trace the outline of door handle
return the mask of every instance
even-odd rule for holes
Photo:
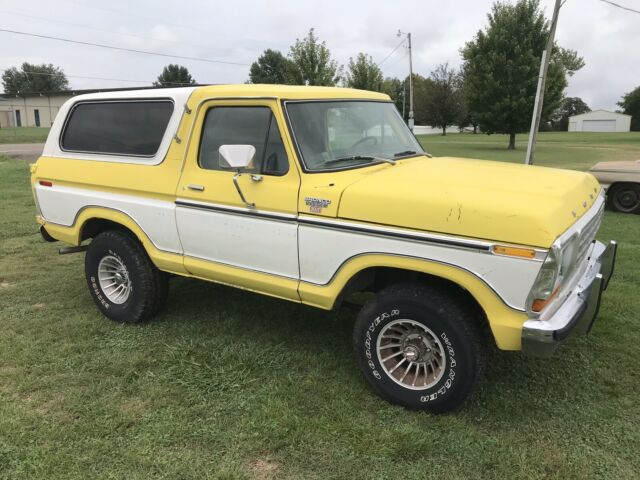
[[[186,187],[190,189],[190,190],[199,191],[204,191],[204,189],[205,189],[203,185],[191,184],[190,184]]]

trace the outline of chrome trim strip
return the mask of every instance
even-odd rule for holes
[[[214,211],[224,213],[257,217],[268,219],[293,222],[297,220],[297,215],[291,214],[285,214],[273,211],[268,211],[238,207],[220,204],[198,201],[190,199],[184,199],[178,198],[175,202],[176,207],[190,208]]]

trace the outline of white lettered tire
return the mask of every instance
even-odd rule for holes
[[[484,346],[481,339],[479,319],[467,305],[445,288],[419,284],[398,284],[383,289],[362,308],[354,327],[354,347],[359,365],[367,381],[380,396],[390,402],[414,409],[442,412],[450,411],[459,407],[469,395],[478,382],[484,363]]]

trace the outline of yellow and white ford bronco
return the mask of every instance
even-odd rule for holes
[[[483,366],[484,350],[494,341],[498,348],[546,357],[570,334],[590,331],[615,264],[616,242],[606,246],[594,239],[602,218],[604,199],[600,185],[589,173],[457,158],[433,158],[425,152],[385,94],[340,88],[239,85],[140,90],[76,96],[61,107],[41,156],[32,167],[32,184],[41,232],[45,240],[71,243],[60,252],[86,251],[85,272],[90,293],[102,314],[120,322],[138,322],[156,316],[166,301],[170,275],[199,278],[329,310],[337,308],[350,293],[369,292],[369,298],[356,319],[353,337],[356,357],[366,380],[384,399],[412,408],[442,412],[459,406],[477,382]]]

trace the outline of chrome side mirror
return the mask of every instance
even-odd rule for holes
[[[254,209],[255,203],[248,202],[244,196],[238,182],[238,177],[240,177],[243,170],[251,169],[254,165],[254,161],[256,150],[254,146],[248,145],[237,144],[235,145],[224,145],[220,146],[218,151],[219,155],[219,164],[222,169],[235,170],[236,172],[233,178],[234,185],[242,201],[247,208]]]
[[[224,169],[235,170],[239,172],[243,170],[253,168],[253,166],[256,150],[253,145],[231,144],[220,146],[218,151],[219,155],[219,166]]]

